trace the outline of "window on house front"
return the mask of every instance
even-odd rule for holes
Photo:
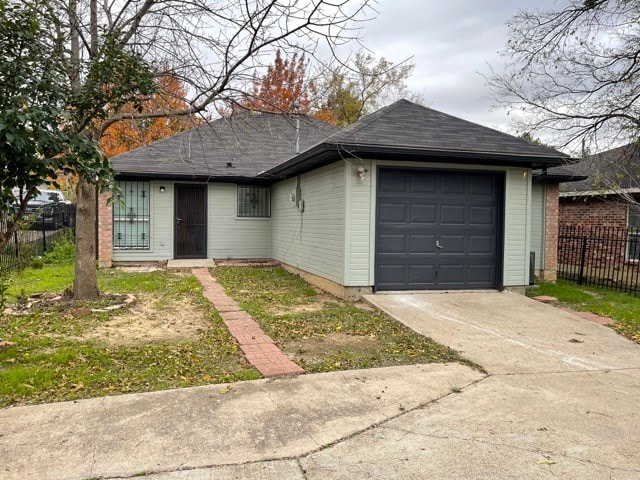
[[[119,181],[118,185],[121,190],[113,202],[113,246],[117,249],[125,249],[138,250],[150,248],[150,203],[149,199],[150,185],[149,181]]]
[[[270,217],[270,187],[260,186],[237,185],[237,217],[244,217],[265,218]]]
[[[630,261],[640,261],[640,211],[637,207],[629,206],[628,213],[628,225],[627,258]]]

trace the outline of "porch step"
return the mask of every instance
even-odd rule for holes
[[[216,266],[216,265],[213,259],[173,259],[167,261],[167,270],[180,270],[196,268],[212,268]]]

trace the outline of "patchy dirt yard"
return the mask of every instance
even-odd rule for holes
[[[72,269],[63,269],[65,276],[60,275],[61,269],[58,265],[34,271],[27,270],[12,283],[14,301],[10,312],[0,315],[0,337],[12,343],[0,349],[0,408],[11,405],[57,401],[235,381],[260,378],[259,372],[249,365],[217,313],[203,297],[200,283],[189,273],[147,272],[123,272],[113,269],[100,272],[101,291],[122,293],[105,295],[97,302],[76,302],[62,293],[68,284]],[[58,274],[56,288],[37,281],[54,278]],[[132,303],[124,304],[131,294],[136,298]]]
[[[157,305],[162,298],[157,295],[145,295],[130,306],[103,324],[86,332],[81,338],[85,340],[96,340],[105,342],[112,346],[131,346],[159,342],[171,342],[197,340],[210,325],[210,321],[201,309],[195,307],[192,301],[188,299],[176,300],[169,306],[159,309]]]

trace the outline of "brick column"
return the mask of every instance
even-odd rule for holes
[[[112,212],[112,204],[107,202],[111,195],[112,194],[107,192],[99,195],[98,202],[98,264],[100,268],[107,268],[111,266],[112,262],[112,223],[113,219]]]
[[[557,252],[558,244],[559,199],[559,184],[551,184],[547,183],[545,186],[545,232],[544,255],[544,267],[541,273],[542,279],[546,281],[555,281],[557,278],[557,262],[558,256]]]

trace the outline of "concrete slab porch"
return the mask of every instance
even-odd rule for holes
[[[167,261],[167,270],[180,270],[196,268],[212,268],[216,266],[216,265],[213,259],[173,259]]]

